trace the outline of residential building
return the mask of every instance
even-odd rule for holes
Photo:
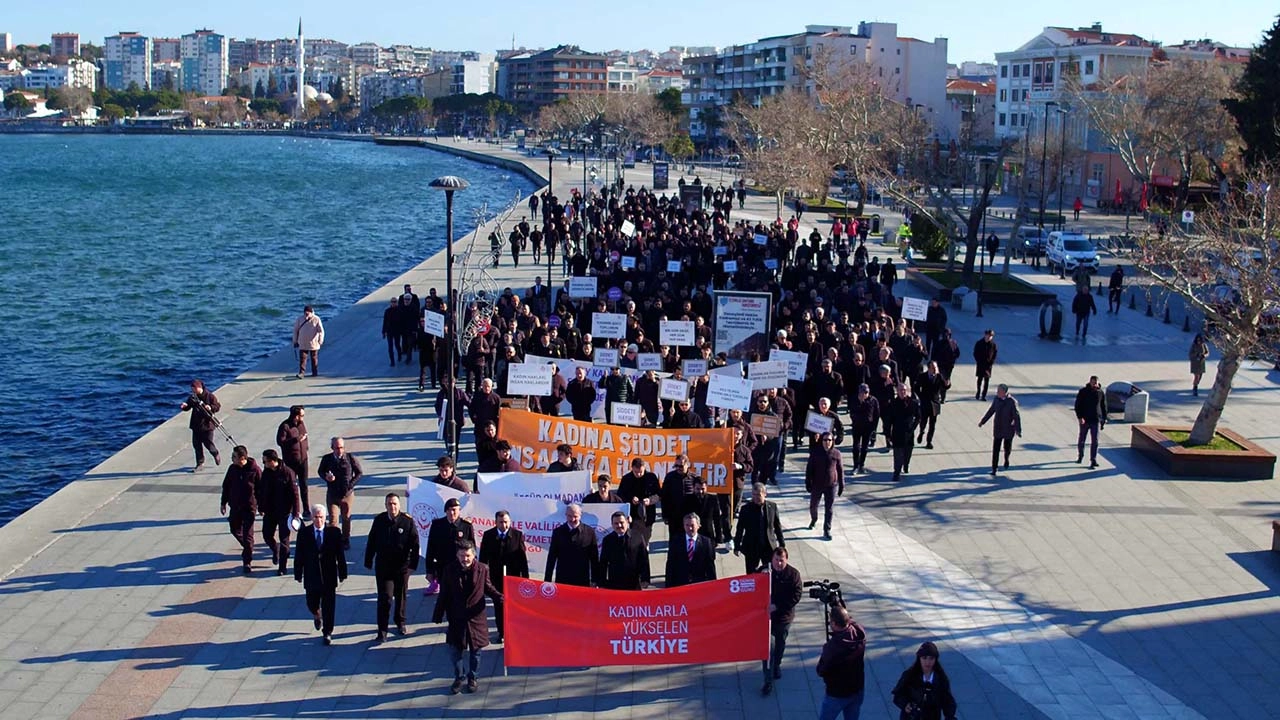
[[[183,86],[183,78],[182,63],[178,61],[153,61],[151,75],[151,88],[155,90],[168,90],[179,91]]]
[[[260,42],[255,39],[229,39],[228,44],[228,67],[230,72],[234,74],[254,63],[260,63],[258,50]]]
[[[152,59],[153,63],[170,62],[181,62],[181,40],[177,38],[152,38]]]
[[[995,106],[996,88],[994,80],[984,82],[958,78],[948,80],[946,84],[947,101],[942,113],[942,120],[938,127],[938,139],[944,143],[955,140],[961,150],[988,148],[995,145]]]
[[[668,89],[673,88],[682,91],[688,86],[682,72],[678,70],[670,70],[654,69],[640,74],[637,78],[637,91],[650,94],[658,94]]]
[[[274,64],[293,64],[297,56],[297,42],[296,38],[281,38],[264,42],[268,43],[271,47],[269,54],[260,53],[259,58],[259,62],[270,62]]]
[[[352,96],[358,103],[359,95],[359,85],[357,80],[356,67],[352,60],[344,56],[323,55],[307,62],[307,82],[321,92],[332,94],[340,80],[344,93]]]
[[[14,51],[15,47],[12,34],[8,32],[0,32],[0,53],[9,53]]]
[[[375,43],[365,42],[349,46],[349,53],[352,60],[356,65],[368,65],[376,68],[381,66],[381,58],[382,50],[380,46]]]
[[[205,28],[182,36],[182,90],[187,91],[197,91],[210,96],[219,96],[228,84],[228,38]]]
[[[608,69],[607,92],[614,93],[636,93],[638,85],[638,71],[635,65],[616,62],[609,65]]]
[[[453,95],[460,94],[482,94],[495,92],[496,86],[497,65],[494,55],[490,53],[472,53],[475,59],[460,59],[452,63],[450,70],[451,80],[447,94]]]
[[[608,62],[605,55],[585,52],[577,46],[562,45],[555,48],[538,52],[525,52],[505,57],[499,61],[498,76],[498,94],[511,102],[545,105],[576,94],[608,92]]]
[[[957,65],[948,65],[947,79],[961,79],[983,81],[996,78],[997,68],[995,63],[965,61]]]
[[[55,33],[51,35],[50,54],[55,60],[80,56],[80,38],[78,33]]]
[[[432,100],[448,96],[452,94],[451,90],[454,79],[454,70],[446,68],[423,73],[421,83],[421,92],[422,96]]]
[[[304,39],[305,51],[307,56],[312,58],[329,57],[347,57],[348,53],[348,45],[337,40],[319,38],[315,39]]]
[[[285,60],[285,58],[277,58],[275,51],[275,41],[269,40],[257,40],[255,53],[253,61],[273,65]]]
[[[359,99],[361,110],[367,111],[387,100],[405,96],[417,96],[426,97],[428,83],[426,79],[427,73],[379,70],[373,73],[360,78],[359,85],[360,90]]]
[[[105,87],[114,90],[124,90],[133,85],[141,89],[151,88],[152,56],[153,49],[151,39],[135,32],[121,32],[115,35],[105,38],[104,45],[103,80]]]
[[[272,77],[276,67],[265,63],[250,62],[247,66],[239,70],[232,70],[232,77],[237,85],[243,88],[248,88],[254,92],[255,98],[258,94],[258,88],[262,87],[262,94],[267,95],[272,85]]]
[[[797,65],[811,66],[816,61],[824,61],[834,69],[848,62],[865,64],[888,96],[895,101],[914,108],[936,128],[946,101],[947,39],[937,37],[931,43],[899,35],[895,23],[863,22],[855,29],[851,26],[807,26],[803,32],[766,38],[744,44],[723,48],[713,54],[686,57],[682,63],[686,84],[682,98],[689,111],[689,132],[696,142],[712,141],[702,115],[739,100],[757,104],[764,98],[789,91],[809,93],[813,85]]]
[[[39,64],[19,71],[23,78],[23,87],[30,89],[54,89],[62,87],[79,87],[94,90],[97,86],[98,70],[96,64],[76,57],[68,59],[64,64]]]

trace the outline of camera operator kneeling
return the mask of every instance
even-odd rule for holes
[[[823,648],[817,667],[817,674],[823,678],[826,689],[819,715],[821,720],[833,720],[843,714],[844,720],[855,720],[859,718],[864,692],[864,658],[866,642],[866,632],[858,623],[854,622],[845,608],[837,606],[830,609],[830,636]]]
[[[956,716],[956,703],[950,689],[949,678],[938,659],[939,655],[936,645],[931,642],[924,642],[917,651],[915,661],[901,676],[892,693],[894,704],[901,709],[900,720],[954,720]]]

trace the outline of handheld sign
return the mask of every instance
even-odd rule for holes
[[[753,240],[754,238],[754,244],[762,246],[767,244],[768,239],[766,235],[762,234],[755,234]]]
[[[661,320],[660,325],[660,343],[673,347],[686,346],[693,346],[695,342],[695,323],[691,321],[679,321]]]
[[[592,320],[592,333],[594,337],[601,338],[621,339],[625,337],[626,315],[617,313],[604,313],[594,312]]]
[[[905,319],[923,321],[927,320],[928,301],[920,298],[908,297],[902,297],[902,317]]]
[[[707,374],[708,366],[708,361],[704,360],[684,360],[682,363],[683,374],[688,378],[695,378]]]
[[[805,428],[806,431],[819,434],[831,432],[834,426],[834,418],[821,415],[812,410],[806,415]]]
[[[724,271],[727,273],[736,273],[738,270],[738,264],[736,260],[730,261],[724,261]]]
[[[773,360],[761,362],[751,362],[748,367],[749,376],[754,390],[760,390],[786,387],[789,379],[789,364],[783,360]]]
[[[622,269],[627,270],[632,270],[636,268],[636,258],[632,256],[623,256],[620,261]]]
[[[616,287],[610,287],[607,292],[607,299],[612,302],[616,302],[620,300],[623,294],[621,288],[614,286]]]
[[[681,270],[681,261],[672,260],[667,262],[667,272],[672,273],[679,273]]]
[[[662,358],[659,353],[641,353],[637,355],[637,369],[641,371],[653,370],[654,371],[662,371],[663,367]]]
[[[659,395],[661,400],[682,401],[688,399],[690,386],[686,381],[678,379],[672,379],[668,378],[660,380]]]
[[[765,269],[773,270],[777,270],[779,266],[778,259],[769,258],[764,260]]]
[[[636,229],[634,224],[629,220],[624,220],[621,225],[621,233],[629,237],[634,235]]]
[[[752,390],[752,384],[750,380],[723,374],[713,374],[710,379],[707,395],[707,406],[725,409],[738,409],[746,412],[749,407]]]
[[[550,315],[547,322],[548,326],[554,328],[558,328],[561,324],[561,319],[559,315]]]
[[[804,353],[789,351],[775,350],[771,350],[769,356],[769,360],[782,360],[787,362],[788,366],[788,379],[798,381],[804,381],[807,367],[808,356]]]
[[[512,363],[508,365],[507,385],[506,389],[507,395],[528,395],[545,396],[551,394],[553,365],[543,362],[532,363]]]
[[[713,256],[716,257],[726,256],[728,253],[728,248],[724,246],[717,246],[713,248]]]
[[[425,329],[428,334],[441,338],[445,336],[445,316],[441,313],[430,311],[425,311]]]
[[[641,406],[638,404],[614,402],[610,407],[610,423],[620,425],[639,426],[641,423]]]
[[[619,362],[619,351],[615,349],[610,349],[596,348],[593,352],[592,364],[597,366],[613,368],[618,366]]]
[[[571,277],[569,280],[569,296],[572,298],[595,298],[598,293],[597,286],[598,278],[594,277]]]
[[[782,429],[782,419],[774,415],[767,415],[759,413],[751,413],[749,425],[755,434],[762,435],[766,437],[776,437],[780,436]]]

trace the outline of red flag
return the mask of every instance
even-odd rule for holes
[[[763,573],[658,590],[642,591],[618,591],[573,586],[513,577],[505,579],[505,636],[504,659],[507,667],[568,667],[612,665],[695,664],[764,660],[769,653],[769,575]]]

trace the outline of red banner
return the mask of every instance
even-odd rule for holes
[[[509,667],[576,667],[583,666],[726,663],[767,659],[769,647],[769,575],[757,574],[665,589],[642,591],[619,591],[580,587],[512,577],[505,579],[505,664]]]

